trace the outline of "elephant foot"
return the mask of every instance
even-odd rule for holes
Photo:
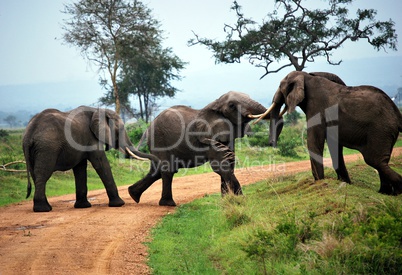
[[[394,189],[393,191],[392,185],[387,182],[381,182],[380,184],[380,188],[378,192],[382,194],[389,195],[393,195],[394,193]]]
[[[349,184],[353,184],[352,183],[349,177],[343,177],[338,175],[337,179],[340,181],[345,182]]]
[[[50,204],[46,202],[47,203],[34,203],[33,210],[35,212],[49,212],[53,209],[52,208]]]
[[[159,201],[159,205],[162,206],[176,206],[176,204],[173,199],[163,199],[163,198]]]
[[[135,186],[133,185],[128,188],[128,190],[130,195],[135,202],[138,203],[140,202],[140,197],[141,199],[142,192],[138,192],[135,190]]]
[[[92,206],[90,202],[87,200],[83,200],[85,201],[76,201],[74,205],[74,208],[88,208]]]
[[[119,198],[113,199],[115,200],[110,200],[108,206],[111,207],[120,207],[124,205],[125,203],[122,199],[118,197]]]

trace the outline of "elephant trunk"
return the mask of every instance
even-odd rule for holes
[[[283,127],[283,118],[280,114],[281,105],[277,104],[275,107],[272,111],[270,117],[270,121],[269,140],[269,146],[276,147],[278,139]]]
[[[269,146],[276,147],[277,147],[277,143],[279,136],[281,133],[283,126],[283,116],[287,109],[287,106],[285,106],[284,110],[280,113],[281,108],[285,101],[282,93],[281,93],[279,87],[278,89],[274,96],[273,101],[271,114],[270,119],[269,143]]]
[[[242,116],[246,117],[253,118],[253,116],[260,114],[265,113],[267,109],[262,105],[259,103],[251,99],[245,103],[244,106],[244,107],[246,107],[241,110]]]

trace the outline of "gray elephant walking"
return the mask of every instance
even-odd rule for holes
[[[214,172],[221,176],[221,191],[223,195],[231,190],[235,194],[242,194],[241,186],[234,174],[235,159],[234,148],[234,142],[236,138],[244,136],[248,123],[253,119],[253,115],[265,112],[266,108],[252,99],[247,94],[236,92],[228,92],[202,109],[197,110],[184,106],[174,106],[164,111],[152,122],[147,131],[148,143],[151,153],[161,160],[159,164],[151,160],[151,168],[148,174],[142,179],[129,187],[129,195],[138,203],[143,192],[157,180],[162,178],[162,195],[158,205],[176,206],[172,193],[172,180],[175,173],[181,168],[189,168],[199,166],[209,161]]]
[[[270,127],[275,127],[280,119],[280,107],[285,104],[285,110],[292,113],[298,105],[306,115],[307,123],[307,143],[310,155],[312,172],[316,180],[324,179],[323,158],[324,141],[327,141],[333,164],[339,179],[351,183],[343,158],[343,147],[355,149],[361,152],[366,163],[378,171],[381,183],[379,192],[390,195],[396,195],[402,193],[402,176],[391,169],[388,164],[390,159],[393,147],[402,129],[402,117],[401,113],[391,99],[381,90],[372,86],[347,87],[336,75],[328,73],[319,73],[291,72],[282,80],[278,89],[274,96],[272,105],[265,114],[270,114],[271,118]],[[275,146],[280,130],[270,136],[271,143]]]
[[[116,207],[124,205],[124,201],[119,197],[117,188],[104,150],[110,148],[120,149],[128,157],[134,152],[137,156],[158,160],[154,156],[136,151],[128,137],[121,119],[114,111],[81,106],[69,112],[61,112],[55,109],[47,109],[33,117],[26,128],[23,138],[23,150],[27,166],[28,178],[27,199],[30,195],[31,191],[30,175],[35,185],[34,203],[33,210],[37,212],[47,212],[52,210],[45,193],[46,183],[54,171],[64,171],[73,169],[75,179],[76,197],[75,208],[84,208],[92,206],[87,199],[87,161],[90,161],[104,184],[109,200],[109,206]]]

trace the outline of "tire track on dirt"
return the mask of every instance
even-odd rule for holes
[[[120,208],[111,208],[107,206],[108,201],[104,189],[88,192],[93,207],[85,209],[73,209],[75,195],[70,195],[48,198],[54,210],[48,213],[32,213],[32,200],[0,208],[0,275],[19,274],[149,274],[150,270],[146,264],[148,254],[144,242],[149,241],[149,230],[158,223],[163,216],[174,211],[175,207],[164,207],[158,206],[161,192],[161,183],[159,180],[144,193],[139,204],[135,203],[128,194],[126,185],[119,188],[120,195],[127,204]],[[173,189],[174,198],[178,205],[194,200],[207,194],[220,192],[220,177],[213,173],[201,174],[174,178]],[[264,179],[284,176],[302,171],[310,170],[310,161],[305,161],[292,163],[273,163],[269,165],[236,169],[236,175],[242,185],[247,185]],[[362,159],[362,155],[345,155],[345,161],[349,162]],[[394,154],[402,154],[402,148],[394,148]],[[330,160],[326,159],[325,163],[330,166]]]

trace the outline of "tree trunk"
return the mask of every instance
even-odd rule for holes
[[[115,99],[115,112],[120,115],[121,108],[119,94],[117,86],[115,82],[115,80],[113,83]]]
[[[143,107],[141,95],[139,92],[138,96],[140,108],[140,116],[143,121],[144,119]]]
[[[114,90],[115,100],[115,111],[119,116],[121,110],[119,93],[117,83],[117,73],[119,65],[118,64],[119,57],[119,53],[117,49],[116,48],[115,58],[113,66],[113,71],[110,71],[110,66],[111,64],[109,58],[108,60],[109,66],[109,70],[111,77],[112,82]],[[115,45],[117,44],[115,41]]]
[[[145,93],[144,98],[145,115],[145,122],[148,123],[149,119],[149,97],[148,93]]]

